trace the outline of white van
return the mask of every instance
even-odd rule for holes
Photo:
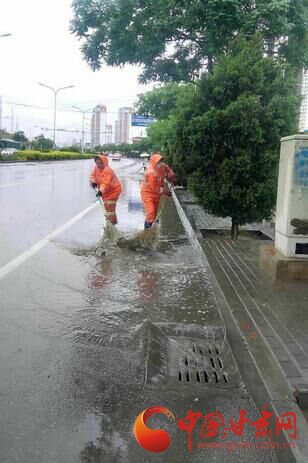
[[[120,153],[113,153],[112,158],[113,161],[121,161],[121,157],[122,157]]]

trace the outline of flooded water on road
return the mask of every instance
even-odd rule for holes
[[[63,331],[63,335],[71,337],[74,342],[91,343],[100,345],[129,342],[146,322],[170,322],[206,324],[214,303],[209,284],[204,271],[196,260],[172,201],[170,199],[163,213],[157,250],[141,251],[137,252],[106,243],[102,245],[106,254],[101,257],[92,254],[92,250],[72,250],[73,253],[78,252],[84,253],[84,262],[89,269],[84,290],[85,306],[75,311],[75,323]],[[132,176],[121,180],[124,187],[124,194],[121,199],[118,210],[120,221],[118,228],[124,236],[132,236],[143,224],[144,211],[140,196],[140,178]]]
[[[33,463],[83,462],[87,463],[152,461],[152,455],[145,453],[136,441],[133,434],[133,423],[140,412],[149,405],[165,405],[180,409],[184,397],[182,393],[174,393],[165,388],[153,390],[145,387],[146,347],[152,327],[158,327],[158,338],[154,341],[160,343],[160,327],[165,326],[188,334],[193,329],[202,333],[212,327],[224,328],[218,313],[214,296],[205,271],[198,261],[188,240],[171,199],[162,213],[158,250],[137,252],[115,246],[107,246],[101,258],[93,252],[104,223],[102,211],[97,207],[19,268],[0,282],[2,309],[0,313],[0,348],[2,359],[1,392],[3,399],[0,410],[6,429],[0,438],[2,461],[6,463],[18,462]],[[120,177],[125,190],[118,204],[119,230],[127,237],[143,228],[144,213],[140,195],[140,182],[143,178],[132,171]],[[179,449],[159,460],[170,463],[180,460],[183,443],[174,425],[170,432],[175,447]],[[198,452],[187,460],[193,462],[202,461],[202,453]],[[200,394],[202,396],[213,405],[215,393]],[[189,402],[196,400],[196,393],[192,391]],[[237,410],[234,397],[231,402]]]

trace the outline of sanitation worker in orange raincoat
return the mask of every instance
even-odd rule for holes
[[[122,187],[120,182],[114,171],[108,166],[108,158],[103,154],[95,157],[96,166],[93,170],[90,177],[90,183],[93,188],[98,188],[98,192],[97,196],[101,196],[104,202],[106,213],[106,220],[110,221],[113,225],[117,224],[116,208],[116,204],[119,197],[122,191]]]
[[[165,184],[165,179],[168,179],[173,185],[175,181],[175,175],[171,168],[166,165],[163,161],[163,158],[160,154],[154,153],[150,160],[150,167],[148,167],[145,173],[145,177],[141,187],[141,195],[146,213],[144,228],[147,229],[151,227],[157,215],[161,194],[170,195]]]

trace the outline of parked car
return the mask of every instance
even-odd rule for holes
[[[2,150],[1,153],[3,155],[11,155],[18,151],[17,149],[13,148],[6,148]]]
[[[112,160],[115,161],[121,161],[121,154],[119,153],[114,153],[112,156]]]

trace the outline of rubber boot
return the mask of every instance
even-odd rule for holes
[[[115,225],[118,223],[117,217],[115,216],[113,216],[109,219],[112,224]]]
[[[144,226],[144,228],[145,230],[151,228],[152,224],[152,223],[145,221]]]
[[[118,223],[117,216],[115,215],[110,216],[106,217],[106,221],[110,222],[112,225],[116,225]]]

